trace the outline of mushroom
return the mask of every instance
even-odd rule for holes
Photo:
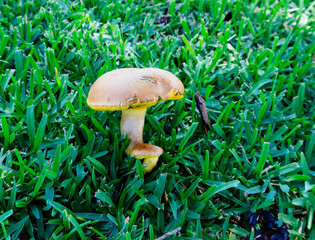
[[[176,100],[182,98],[184,94],[184,87],[181,81],[173,74],[165,70],[154,68],[146,68],[142,69],[132,68],[124,68],[111,71],[106,73],[96,80],[92,86],[88,94],[87,103],[92,109],[102,111],[111,111],[122,110],[121,126],[121,134],[125,134],[130,143],[126,151],[126,153],[130,154],[133,148],[138,145],[143,143],[143,128],[145,119],[146,109],[162,101],[169,100]]]
[[[131,155],[135,157],[137,159],[144,159],[143,164],[145,167],[143,170],[144,173],[151,172],[151,171],[156,165],[158,161],[159,156],[163,153],[163,149],[160,147],[150,144],[142,143],[144,144],[140,144],[133,148],[130,154]]]

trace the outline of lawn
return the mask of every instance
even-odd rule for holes
[[[0,0],[0,239],[151,239],[210,239],[251,239],[265,229],[263,223],[251,225],[253,217],[268,211],[276,219],[279,229],[288,229],[291,239],[314,239],[315,233],[315,122],[315,54],[315,2],[308,0],[251,1],[247,0],[157,0],[125,1],[119,0],[45,1]],[[111,70],[128,67],[154,67],[168,70],[181,79],[185,87],[185,96],[181,100],[162,102],[148,109],[144,129],[144,141],[164,148],[164,152],[154,170],[144,176],[141,162],[126,154],[128,140],[120,134],[121,111],[104,112],[92,110],[86,102],[90,87],[98,77]],[[198,91],[204,99],[210,125],[209,132],[205,132],[194,96]]]

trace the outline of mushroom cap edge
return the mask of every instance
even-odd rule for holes
[[[184,95],[184,87],[181,81],[173,74],[163,69],[151,68],[138,69],[136,68],[124,68],[118,69],[106,73],[96,80],[92,86],[88,94],[87,103],[92,109],[100,111],[110,111],[125,110],[129,108],[146,107],[153,106],[162,101],[171,100],[176,100],[182,98]]]

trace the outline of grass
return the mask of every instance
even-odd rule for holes
[[[279,220],[279,225],[287,224],[292,239],[308,239],[315,234],[314,214],[315,206],[315,120],[314,41],[315,21],[314,2],[307,0],[298,1],[200,0],[181,1],[177,0],[107,1],[28,1],[0,0],[0,9],[0,239],[154,239],[181,227],[181,230],[167,239],[245,239],[252,231],[252,237],[259,227],[251,230],[248,220],[249,214],[263,209],[271,211]],[[164,151],[156,168],[150,174],[143,176],[141,162],[123,153],[129,142],[119,134],[120,112],[95,112],[86,105],[87,94],[92,83],[105,72],[123,67],[158,67],[172,72],[183,81],[186,91],[183,100],[165,102],[149,108],[144,129],[144,140],[162,147]],[[211,126],[207,136],[204,132],[194,98],[197,91],[205,98]]]

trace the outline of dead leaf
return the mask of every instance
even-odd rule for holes
[[[210,127],[208,115],[205,103],[205,101],[200,94],[198,90],[195,94],[195,99],[196,105],[201,115],[202,122],[205,133],[208,134],[208,132],[210,129]]]

